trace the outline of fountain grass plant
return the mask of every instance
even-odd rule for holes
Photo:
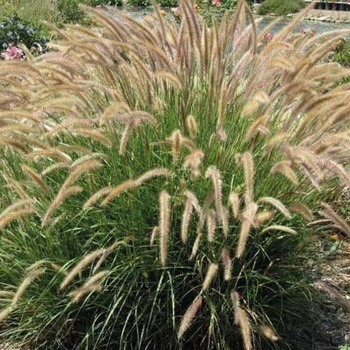
[[[123,13],[114,18],[101,11],[85,8],[99,25],[96,29],[70,25],[56,31],[60,39],[52,44],[53,51],[36,58],[28,55],[26,61],[0,61],[1,182],[0,305],[0,338],[37,349],[310,349],[309,328],[317,317],[318,306],[307,269],[308,251],[316,239],[310,222],[330,222],[349,235],[349,227],[327,202],[350,182],[346,167],[349,161],[349,85],[334,86],[334,81],[349,73],[337,65],[323,60],[341,40],[342,32],[311,36],[291,33],[299,17],[273,38],[257,33],[251,9],[241,0],[233,17],[211,22],[210,28],[199,16],[189,0],[180,4],[180,23],[167,23],[156,6],[155,16],[140,22]]]

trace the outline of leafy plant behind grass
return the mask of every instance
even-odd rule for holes
[[[321,61],[341,40],[342,31],[311,37],[291,34],[295,21],[268,42],[245,19],[253,19],[250,8],[241,0],[233,18],[224,18],[208,27],[197,14],[191,2],[185,1],[180,6],[181,24],[165,22],[158,8],[154,21],[139,22],[122,13],[116,18],[85,8],[100,26],[93,29],[72,26],[56,31],[62,39],[51,45],[58,51],[22,62],[1,62],[1,203],[0,226],[2,233],[0,248],[1,319],[5,320],[0,336],[39,349],[57,348],[66,349],[237,349],[310,348],[304,337],[294,335],[297,327],[311,318],[316,307],[306,271],[306,252],[313,238],[305,223],[321,217],[349,234],[349,227],[325,201],[329,193],[350,182],[345,166],[349,164],[348,91],[343,85],[333,89],[334,81],[349,73],[335,64]]]
[[[340,45],[336,47],[332,56],[332,60],[335,62],[337,62],[344,66],[349,66],[350,64],[350,42],[348,41],[343,41]]]
[[[48,0],[7,0],[7,6],[19,17],[23,20],[32,24],[36,26],[42,25],[42,21],[46,21],[53,22],[56,20],[56,10],[55,5],[56,1]]]
[[[260,4],[257,12],[261,15],[266,15],[272,13],[279,16],[284,16],[291,13],[295,13],[300,11],[304,6],[305,8],[305,4],[304,0],[266,0]]]
[[[36,28],[26,22],[22,20],[16,15],[15,15],[0,22],[0,47],[4,49],[8,48],[11,45],[17,45],[21,44],[25,45],[28,49],[39,50],[44,53],[48,40],[44,33],[46,33],[40,26]]]
[[[122,5],[122,1],[120,0],[79,0],[79,4],[80,3],[91,6],[105,5],[114,6],[118,6]]]

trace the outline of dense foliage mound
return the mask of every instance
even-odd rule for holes
[[[259,15],[266,15],[272,13],[279,16],[283,16],[291,13],[295,13],[301,10],[305,5],[305,1],[303,0],[266,0],[259,6],[258,11]]]
[[[334,224],[346,234],[350,229],[326,201],[350,181],[346,168],[349,162],[349,90],[343,84],[335,88],[333,83],[349,73],[334,63],[327,63],[324,59],[341,40],[341,32],[312,36],[290,33],[298,18],[274,37],[257,33],[250,8],[244,1],[240,1],[233,18],[225,18],[209,27],[197,14],[191,1],[183,1],[180,7],[180,23],[166,23],[157,7],[154,17],[140,22],[123,13],[112,18],[101,11],[85,8],[99,25],[93,29],[72,25],[56,32],[60,39],[51,44],[53,51],[36,58],[28,54],[26,60],[0,61],[0,137],[1,153],[0,276],[1,338],[40,349],[261,349],[278,348],[311,349],[310,343],[295,330],[316,314],[306,267],[306,252],[314,238],[307,223]]]

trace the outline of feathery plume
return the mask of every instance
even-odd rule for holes
[[[250,231],[252,226],[249,220],[245,219],[243,219],[242,223],[241,221],[241,226],[240,230],[238,243],[236,253],[236,258],[238,258],[242,257],[243,253],[244,253],[249,236]]]
[[[83,258],[69,271],[64,279],[61,284],[60,287],[61,290],[67,287],[69,284],[74,278],[74,277],[82,271],[84,267],[91,263],[99,257],[100,257],[104,254],[105,250],[106,249],[99,249],[89,253]]]
[[[169,169],[165,168],[155,168],[143,174],[135,180],[135,185],[138,186],[145,182],[154,177],[162,176],[166,177],[170,177],[172,174],[172,173]]]
[[[156,238],[159,234],[159,227],[157,226],[155,226],[152,230],[150,241],[150,245],[153,246]]]
[[[261,325],[260,328],[261,333],[268,339],[274,342],[278,341],[279,339],[275,332],[270,326],[266,325]]]
[[[47,186],[45,182],[43,181],[42,176],[29,167],[25,165],[22,165],[21,167],[24,172],[32,178],[37,185],[46,193],[49,191]]]
[[[267,227],[262,230],[263,233],[268,231],[275,230],[280,231],[291,234],[295,235],[298,233],[295,230],[290,228],[286,226],[280,225],[272,225],[268,227]]]
[[[268,120],[270,116],[267,114],[263,114],[255,119],[248,127],[246,132],[245,137],[246,140],[250,140],[257,136],[259,134],[265,136],[269,134],[269,130],[267,126]]]
[[[122,193],[132,188],[135,188],[136,186],[135,180],[131,179],[127,180],[117,186],[110,191],[107,191],[107,187],[105,191],[109,192],[107,196],[102,202],[101,204],[104,206],[106,205],[116,197],[120,195]],[[105,189],[103,189],[99,191],[99,192],[102,197],[103,193],[102,191]],[[97,193],[94,195],[95,196]],[[91,197],[89,200],[90,201]]]
[[[197,296],[188,308],[181,321],[178,333],[178,339],[180,340],[183,336],[184,334],[191,325],[195,316],[202,305],[203,301],[203,297],[201,296]]]
[[[35,209],[33,208],[26,208],[22,209],[19,209],[13,212],[8,213],[6,216],[1,215],[0,220],[0,230],[2,229],[11,222],[24,216],[27,215],[31,214],[35,212]]]
[[[214,209],[209,209],[207,212],[206,217],[207,233],[207,237],[209,242],[213,242],[215,238],[216,224],[216,213]]]
[[[278,144],[285,142],[290,137],[289,133],[282,132],[273,136],[266,145],[264,149],[264,154],[266,154],[270,153],[273,148]]]
[[[160,192],[159,199],[160,206],[159,219],[160,246],[160,256],[161,264],[165,267],[167,257],[168,249],[168,244],[170,224],[170,201],[171,197],[167,191],[164,190]]]
[[[198,229],[196,238],[193,244],[191,254],[189,258],[189,261],[192,261],[196,255],[198,251],[200,242],[202,237],[202,231]]]
[[[107,248],[104,251],[100,258],[97,262],[93,269],[92,274],[95,274],[97,270],[101,267],[102,264],[105,260],[117,247],[122,246],[126,246],[127,244],[126,240],[121,240],[123,241],[117,241]]]
[[[165,168],[156,168],[146,172],[136,179],[130,179],[117,186],[110,191],[109,192],[109,188],[105,188],[105,190],[108,194],[104,201],[103,200],[102,205],[105,205],[118,196],[122,193],[132,188],[137,187],[146,181],[154,177],[159,176],[169,177],[173,174],[171,171]],[[104,189],[103,189],[98,192],[100,194],[96,197],[96,201],[97,200],[105,194]],[[92,196],[89,200],[89,204],[91,199],[92,203]],[[98,194],[96,193],[94,196]]]
[[[218,109],[217,116],[217,122],[216,129],[217,131],[222,130],[224,133],[224,121],[226,112],[228,95],[227,97],[227,82],[222,82],[221,85],[219,93]]]
[[[66,163],[71,163],[72,160],[71,157],[57,148],[46,148],[44,149],[36,150],[30,153],[27,157],[30,159],[36,160],[41,157],[43,157],[48,158],[48,157],[59,160]]]
[[[0,298],[4,297],[8,297],[12,298],[14,296],[15,292],[12,291],[0,290]]]
[[[298,177],[297,175],[291,167],[292,163],[290,160],[282,160],[275,164],[271,167],[270,172],[272,174],[276,173],[280,173],[290,180],[293,184],[298,185],[299,181],[298,182]]]
[[[40,276],[45,273],[46,269],[42,268],[36,268],[38,269],[31,270],[26,276],[20,284],[12,300],[11,305],[13,307],[15,306],[23,295],[26,290],[34,280]]]
[[[0,312],[0,323],[5,320],[8,316],[14,309],[14,307],[13,306],[9,306],[5,308]]]
[[[213,182],[214,188],[215,201],[216,211],[217,217],[220,223],[223,223],[224,214],[223,213],[222,192],[222,184],[221,175],[218,169],[214,166],[210,166],[207,170],[205,176],[206,178],[211,177]]]
[[[71,168],[74,168],[80,164],[81,164],[90,160],[98,158],[106,160],[110,159],[109,158],[106,154],[102,153],[95,152],[93,153],[87,154],[82,156],[77,159],[71,164]]]
[[[243,153],[240,157],[240,159],[243,165],[245,181],[246,189],[247,196],[249,201],[253,201],[253,196],[254,176],[254,165],[252,153],[247,151]]]
[[[189,225],[193,211],[193,206],[192,202],[190,198],[188,198],[186,202],[184,211],[182,216],[181,231],[181,239],[183,243],[186,243],[187,242],[188,232]]]
[[[346,186],[350,186],[350,176],[348,172],[346,171],[342,165],[331,159],[319,158],[318,158],[316,162],[320,166],[327,169],[339,178]]]
[[[65,162],[59,162],[51,165],[46,168],[41,172],[41,176],[45,176],[51,172],[57,169],[68,168],[70,167],[69,163]]]
[[[84,203],[83,208],[84,209],[86,209],[94,205],[101,197],[109,195],[114,189],[115,188],[110,187],[106,187],[98,191],[93,195]]]
[[[255,217],[254,220],[255,227],[258,227],[263,223],[272,219],[275,214],[275,211],[273,210],[264,210],[260,212],[257,212]]]
[[[185,207],[182,218],[181,233],[181,238],[184,244],[185,242],[186,244],[187,240],[188,230],[191,217],[193,213],[193,209],[195,209],[199,216],[200,218],[202,214],[202,210],[200,206],[197,198],[194,193],[188,190],[185,190],[184,193],[186,195],[187,199],[185,206]]]
[[[231,294],[231,299],[234,307],[235,317],[235,324],[239,326],[241,330],[242,337],[245,350],[251,350],[253,349],[252,340],[252,329],[247,312],[240,306],[239,295],[236,291],[232,291]]]
[[[83,188],[79,186],[73,186],[66,188],[67,187],[62,187],[56,197],[52,202],[45,213],[42,219],[42,227],[45,227],[48,223],[53,213],[67,198],[83,191]]]
[[[0,230],[6,226],[6,225],[15,220],[26,215],[31,214],[35,212],[35,208],[32,205],[32,200],[28,199],[23,199],[15,202],[6,208],[0,215]]]
[[[266,203],[270,204],[280,211],[280,212],[288,218],[290,219],[291,217],[291,215],[289,211],[283,203],[279,200],[275,198],[271,197],[262,197],[260,198],[259,198],[258,202],[262,203]]]
[[[124,121],[126,124],[128,118],[125,116],[128,116],[130,111],[131,111],[129,106],[124,102],[119,102],[117,103],[113,103],[105,109],[103,114],[101,115],[100,120],[100,125],[101,125],[105,124],[108,120],[112,119],[116,119],[117,121],[122,122]]]
[[[175,130],[169,139],[171,142],[173,163],[175,164],[178,160],[179,158],[181,145],[182,137],[180,130]]]
[[[83,296],[88,293],[99,291],[100,291],[102,287],[101,284],[101,280],[110,272],[105,270],[106,271],[101,271],[95,274],[88,279],[82,286],[77,289],[72,291],[68,294],[72,299],[73,303],[74,303],[78,302],[81,298]]]
[[[97,130],[93,129],[81,128],[75,128],[71,130],[73,132],[81,135],[86,137],[90,137],[90,138],[95,140],[101,143],[107,147],[109,148],[113,145],[111,141],[101,132]]]
[[[130,137],[131,133],[133,129],[133,122],[131,121],[128,123],[127,123],[124,129],[121,139],[119,149],[119,155],[124,155],[126,150],[126,147]]]
[[[37,261],[28,267],[26,269],[27,272],[30,272],[39,268],[45,265],[51,267],[54,271],[58,271],[61,270],[61,267],[55,263],[49,260],[41,259],[42,260]],[[65,273],[63,270],[62,272],[65,274]]]
[[[223,209],[222,216],[223,214],[222,221],[222,229],[225,237],[227,237],[229,232],[229,210],[225,207],[223,207]]]
[[[232,210],[232,214],[234,218],[238,218],[240,209],[240,200],[239,195],[235,192],[231,192],[229,196],[229,206],[231,206]]]
[[[92,159],[88,159],[71,168],[73,169],[71,173],[68,176],[61,188],[63,190],[76,181],[79,177],[85,173],[102,166],[102,165],[99,161]]]
[[[0,143],[7,146],[10,145],[13,147],[14,147],[19,150],[25,154],[28,154],[29,152],[27,145],[24,144],[18,140],[17,140],[12,137],[7,138],[3,137],[0,139]]]
[[[11,178],[7,178],[4,173],[3,175],[7,183],[4,187],[12,188],[14,189],[16,194],[22,199],[20,200],[27,200],[31,201],[31,196],[26,192],[21,183]]]
[[[180,79],[174,74],[170,72],[164,71],[159,71],[154,73],[156,77],[157,77],[170,83],[171,83],[172,86],[177,89],[181,89],[182,87],[182,85]]]
[[[197,125],[196,121],[193,115],[188,115],[186,119],[186,123],[189,134],[191,139],[195,139],[197,135],[198,132]]]
[[[13,203],[4,210],[2,212],[0,215],[0,220],[8,214],[14,212],[15,212],[19,209],[22,209],[23,207],[30,208],[32,207],[33,201],[33,200],[29,198],[27,199],[20,199]]]
[[[211,263],[209,267],[203,283],[201,291],[203,291],[207,290],[210,286],[218,271],[218,264]]]
[[[292,211],[300,213],[301,215],[309,221],[312,221],[314,217],[310,209],[304,204],[300,202],[294,202],[290,204],[289,209]]]
[[[223,248],[221,252],[221,258],[224,268],[224,277],[225,281],[229,281],[232,277],[232,259],[231,259],[229,250],[227,248]]]
[[[192,179],[193,179],[197,178],[200,174],[200,166],[204,157],[204,153],[199,149],[194,149],[190,154],[185,157],[185,162],[184,160],[183,166],[186,170],[188,167],[191,171],[191,175]]]

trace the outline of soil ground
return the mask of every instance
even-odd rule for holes
[[[323,326],[324,338],[316,343],[314,350],[336,350],[340,346],[345,344],[345,340],[350,338],[350,241],[343,240],[337,241],[338,237],[334,234],[334,243],[330,242],[331,243],[326,249],[330,251],[328,259],[324,260],[318,267],[320,271],[316,280],[315,285],[329,296],[329,302],[324,305],[323,314],[320,315]],[[334,247],[338,245],[339,241],[339,252],[332,253],[330,247]]]

